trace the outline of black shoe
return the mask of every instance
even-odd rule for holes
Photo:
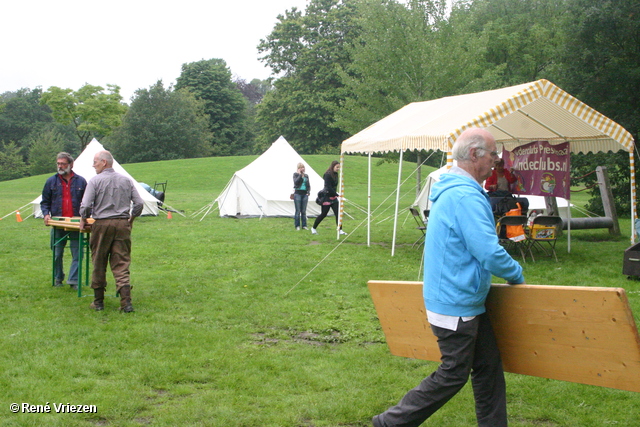
[[[129,313],[134,312],[134,309],[132,305],[130,304],[129,304],[124,307],[120,309],[123,313]]]
[[[71,289],[75,290],[79,289],[78,288],[77,284],[71,284],[69,285]]]
[[[53,286],[56,287],[62,287],[63,285],[62,281],[60,281],[56,280]]]

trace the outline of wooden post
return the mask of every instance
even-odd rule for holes
[[[606,167],[602,166],[597,166],[596,171],[597,177],[604,210],[605,216],[612,219],[613,224],[609,229],[609,233],[612,235],[620,235],[620,230],[615,203],[610,187]]]

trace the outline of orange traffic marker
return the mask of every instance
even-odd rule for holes
[[[16,211],[16,218],[17,222],[21,222],[23,221],[22,219],[19,211]]]
[[[171,211],[168,211],[167,213],[167,217],[168,219],[172,219],[172,215]]]

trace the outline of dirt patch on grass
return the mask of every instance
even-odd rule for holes
[[[338,331],[328,331],[325,333],[320,333],[309,331],[295,331],[287,330],[278,332],[274,330],[274,332],[264,332],[250,334],[254,338],[252,345],[267,346],[273,346],[282,343],[294,343],[315,346],[320,346],[332,344],[337,344],[344,341],[346,337]]]

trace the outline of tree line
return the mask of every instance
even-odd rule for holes
[[[79,110],[71,120],[55,110],[70,103],[63,100],[56,106],[53,90],[23,90],[2,96],[0,102],[0,165],[12,156],[22,157],[24,168],[11,168],[13,174],[36,173],[37,153],[56,142],[79,148],[87,132],[99,138],[124,162],[159,160],[200,156],[253,154],[261,152],[280,135],[284,135],[301,154],[338,152],[341,141],[408,103],[510,86],[545,78],[628,129],[636,139],[640,124],[640,24],[640,2],[629,0],[455,0],[310,0],[304,11],[293,8],[281,14],[272,30],[257,46],[259,58],[271,69],[273,77],[267,81],[234,82],[222,58],[184,64],[175,86],[164,87],[162,81],[136,92],[129,105],[109,112],[118,118],[111,123],[97,106],[86,112],[103,114],[102,119],[89,125]],[[605,162],[619,194],[615,195],[620,212],[629,212],[628,157],[623,153],[608,153]],[[588,156],[574,156],[575,176],[581,176],[594,165]],[[112,86],[106,91],[93,91],[96,97],[117,99],[119,87]],[[70,91],[77,99],[76,105],[85,106],[80,94]],[[15,111],[29,106],[28,114],[16,116]]]

